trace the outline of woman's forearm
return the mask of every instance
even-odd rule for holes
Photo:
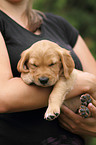
[[[1,90],[0,91],[0,112],[13,112],[18,111],[31,110],[41,108],[47,106],[48,102],[48,98],[52,89],[53,88],[46,88],[38,87],[34,85],[30,86],[25,84],[22,80],[21,78],[12,78],[7,81],[7,82],[2,84],[2,86],[0,85]],[[87,73],[77,70],[76,69],[77,77],[76,82],[75,82],[73,90],[66,96],[69,98],[70,98],[74,97],[83,93],[91,93],[91,96],[94,92],[93,97],[96,97],[96,80],[96,76],[91,74]]]
[[[24,83],[21,78],[12,78],[2,85],[0,92],[0,113],[7,112],[14,112],[18,111],[31,110],[41,108],[47,106],[48,98],[49,95],[51,91],[51,88],[43,88],[32,85],[33,86],[29,86]]]
[[[77,78],[76,76],[76,81],[75,81],[73,89],[71,91],[67,96],[67,98],[71,98],[79,95],[84,93],[88,93],[94,97],[95,100],[96,98],[96,76],[92,74],[87,72],[83,72],[78,70],[76,70]]]

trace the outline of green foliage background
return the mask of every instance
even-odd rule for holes
[[[33,8],[37,9],[44,12],[50,12],[61,16],[67,19],[74,27],[78,29],[82,37],[83,37],[91,51],[94,57],[96,58],[96,0],[83,0],[85,1],[80,0],[76,1],[78,0],[34,0],[34,3]]]
[[[77,0],[79,1],[75,0],[34,0],[33,8],[37,9],[44,12],[48,12],[59,15],[63,17],[70,22],[73,26],[79,30],[80,34],[84,39],[87,45],[95,58],[96,60],[96,0]],[[90,145],[96,145],[96,138],[95,138],[91,141]]]

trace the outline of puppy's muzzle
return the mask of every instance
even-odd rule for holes
[[[47,77],[41,77],[38,79],[42,85],[46,85],[48,82],[49,78]]]

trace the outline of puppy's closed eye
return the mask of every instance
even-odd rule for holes
[[[31,68],[35,68],[39,66],[39,65],[36,60],[31,58],[30,60],[29,58],[29,65]]]
[[[34,62],[34,64],[30,64],[31,66],[38,67],[38,64],[37,66]]]
[[[47,66],[52,66],[56,64],[57,63],[52,63]]]

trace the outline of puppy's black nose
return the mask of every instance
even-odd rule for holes
[[[44,85],[47,84],[47,83],[49,79],[50,78],[44,77],[40,77],[39,79],[40,83]]]

